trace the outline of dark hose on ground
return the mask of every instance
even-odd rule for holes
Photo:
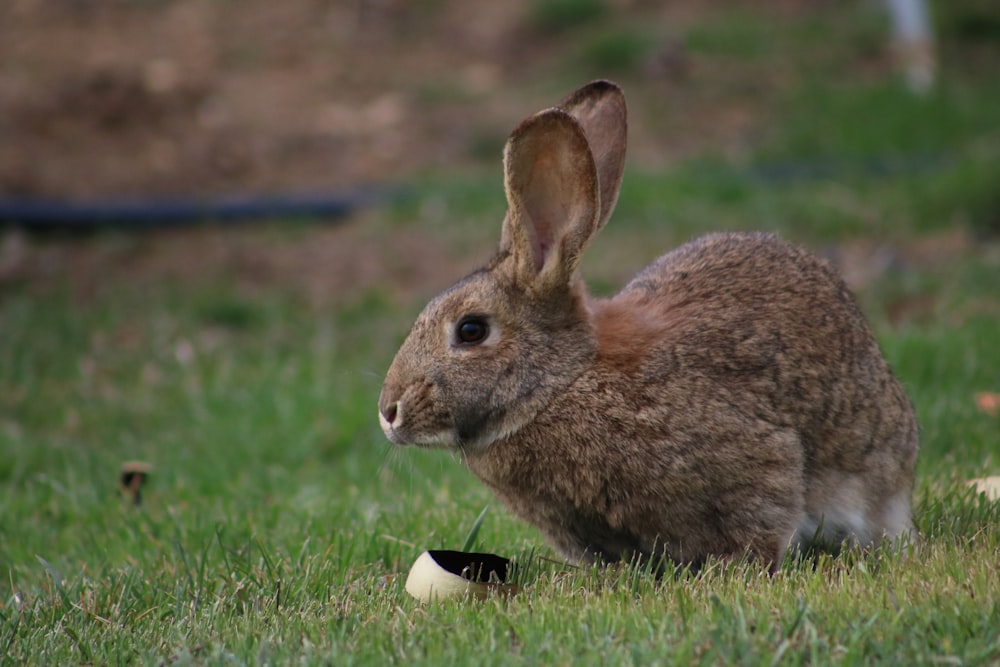
[[[289,218],[339,220],[360,208],[397,197],[399,192],[366,189],[347,193],[232,196],[212,199],[180,198],[78,201],[42,198],[0,197],[0,227],[18,227],[32,231],[55,231],[82,232],[105,228],[140,229],[177,227],[209,222],[242,223],[267,219]]]

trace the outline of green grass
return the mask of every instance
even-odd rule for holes
[[[648,35],[632,27],[614,32],[604,31],[584,45],[581,55],[582,64],[592,71],[601,72],[606,76],[618,75],[641,68],[655,46],[655,41]]]
[[[7,664],[626,664],[1000,664],[1000,507],[966,491],[966,478],[1000,472],[999,417],[976,410],[975,393],[1000,390],[998,205],[994,192],[1000,161],[993,139],[1000,98],[990,80],[954,74],[933,97],[916,101],[891,82],[817,80],[774,101],[779,113],[747,155],[704,154],[656,171],[630,166],[617,214],[585,258],[585,272],[597,292],[610,292],[653,257],[687,238],[715,229],[769,228],[824,252],[858,240],[885,246],[897,257],[857,290],[888,358],[911,395],[923,430],[914,512],[924,541],[905,561],[891,553],[853,554],[789,563],[773,578],[739,565],[711,564],[703,574],[659,581],[638,569],[573,569],[558,563],[536,530],[515,520],[447,453],[390,449],[373,418],[382,375],[422,302],[395,297],[392,286],[316,308],[286,285],[247,288],[226,281],[97,282],[97,288],[6,286],[0,295],[0,663]],[[387,240],[403,225],[414,225],[460,255],[486,255],[496,240],[503,204],[498,172],[428,174],[414,199],[365,220]],[[462,547],[472,533],[476,549],[515,556],[522,565],[523,592],[515,598],[419,605],[402,590],[406,572],[422,549]],[[773,50],[760,42],[759,24],[716,20],[692,32],[693,52],[765,65]],[[140,508],[128,503],[117,488],[119,465],[135,458],[155,466]],[[912,242],[934,245],[964,230],[972,241],[923,259],[906,250]],[[872,16],[861,16],[858,29],[837,23],[833,29],[851,44],[870,44]],[[816,42],[816,21],[804,18],[779,51]],[[244,231],[274,245],[309,231]],[[865,160],[886,155],[920,158],[883,171]],[[118,242],[101,236],[77,242],[99,248]],[[821,72],[836,71],[832,56]]]
[[[607,16],[612,11],[605,0],[533,0],[528,13],[528,24],[535,30],[547,34],[564,32],[580,26],[590,24]]]

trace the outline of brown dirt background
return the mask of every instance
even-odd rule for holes
[[[404,180],[417,169],[448,168],[499,157],[499,145],[511,126],[530,111],[553,103],[572,86],[606,74],[579,66],[579,78],[559,72],[577,45],[572,34],[547,34],[532,25],[532,2],[359,0],[5,0],[0,6],[0,192],[8,194],[73,196],[348,190],[364,183]],[[811,1],[719,2],[611,1],[614,16],[657,26],[658,43],[648,61],[628,74],[632,108],[659,122],[635,123],[634,156],[644,160],[664,160],[707,147],[737,145],[758,128],[764,109],[735,85],[754,88],[737,61],[694,60],[682,48],[688,26],[733,9],[756,7],[780,19],[817,9]]]
[[[572,33],[546,34],[531,22],[532,1],[383,0],[4,0],[0,5],[0,195],[83,198],[348,191],[364,185],[405,183],[424,171],[490,167],[499,174],[500,147],[509,130],[529,112],[553,104],[574,86],[608,74],[573,61],[579,47]],[[367,225],[364,215],[341,227],[319,226],[299,234],[275,235],[272,230],[201,228],[88,239],[39,239],[17,231],[0,232],[0,287],[18,289],[70,283],[81,296],[119,281],[232,280],[251,287],[286,285],[323,304],[386,282],[405,292],[438,288],[483,257],[480,253],[446,246],[411,227]],[[616,75],[628,92],[631,112],[630,163],[657,166],[703,151],[740,153],[766,132],[774,90],[788,74],[779,68],[761,72],[735,58],[694,57],[684,49],[684,35],[692,25],[732,11],[765,11],[779,24],[825,5],[807,0],[719,1],[608,0],[615,19],[655,27],[656,45],[639,65]],[[843,64],[853,76],[891,75],[888,53],[860,52]]]

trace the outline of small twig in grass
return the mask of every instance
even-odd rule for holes
[[[534,557],[540,560],[567,568],[575,570],[579,570],[582,568],[578,565],[572,564],[567,561],[536,554]]]
[[[406,541],[391,535],[385,534],[380,534],[379,537],[386,540],[412,548],[416,548],[416,545],[414,543]]]
[[[131,621],[134,625],[151,613],[157,611],[160,607],[153,606],[138,614],[132,617]]]
[[[79,604],[74,602],[71,606],[76,609],[101,622],[109,626],[115,626],[114,622],[92,611],[85,608]]]

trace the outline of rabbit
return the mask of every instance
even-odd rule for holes
[[[572,94],[559,105],[530,116],[513,131],[502,154],[507,207],[498,251],[488,263],[433,299],[419,316],[388,369],[378,404],[380,425],[391,443],[452,450],[513,514],[536,526],[564,558],[581,564],[660,559],[697,569],[709,558],[750,560],[776,572],[786,554],[824,544],[865,546],[916,539],[910,508],[919,433],[911,403],[881,353],[869,325],[844,283],[827,262],[769,233],[714,233],[682,245],[650,264],[612,298],[590,297],[577,267],[587,243],[606,223],[617,201],[625,157],[627,120],[624,94],[615,83],[595,80]]]

